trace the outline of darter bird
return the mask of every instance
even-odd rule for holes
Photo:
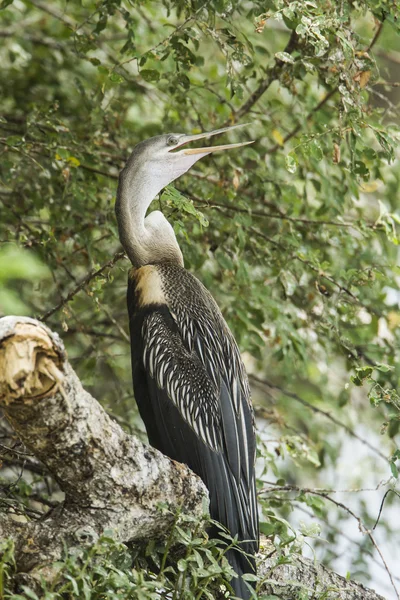
[[[253,595],[251,589],[240,575],[255,572],[254,554],[258,551],[259,535],[254,466],[256,449],[253,412],[248,381],[238,347],[215,301],[200,281],[184,268],[183,256],[171,225],[159,210],[145,216],[150,203],[163,188],[183,174],[201,158],[213,152],[240,147],[252,142],[197,148],[186,148],[187,143],[234,129],[238,125],[196,135],[166,134],[147,139],[136,146],[120,174],[117,194],[116,211],[120,240],[133,265],[128,278],[128,303],[133,381],[135,397],[146,428],[150,444],[171,458],[187,465],[203,480],[209,491],[211,517],[226,527],[232,537],[236,536],[241,550],[231,548],[226,555],[238,577],[232,579],[231,584],[236,596],[245,600]]]

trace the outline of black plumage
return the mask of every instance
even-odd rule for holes
[[[179,264],[164,262],[131,270],[128,285],[128,306],[130,326],[133,380],[136,399],[152,445],[173,459],[186,464],[202,478],[210,493],[210,514],[242,542],[241,547],[250,557],[234,550],[229,551],[228,558],[238,575],[255,571],[254,555],[258,548],[258,525],[254,465],[256,451],[253,413],[248,382],[238,347],[217,305],[205,287]],[[236,595],[243,599],[251,597],[251,592],[240,577],[231,582]]]

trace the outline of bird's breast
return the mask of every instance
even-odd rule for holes
[[[149,305],[159,305],[166,304],[166,298],[163,289],[162,280],[159,271],[155,265],[146,265],[142,267],[130,269],[129,277],[134,285],[135,291],[135,304],[137,308],[143,308]]]

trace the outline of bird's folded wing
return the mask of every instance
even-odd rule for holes
[[[218,452],[222,450],[221,429],[221,412],[218,400],[218,390],[211,380],[198,358],[195,352],[190,352],[185,348],[177,331],[172,331],[164,316],[159,312],[153,312],[144,319],[142,332],[143,340],[143,363],[150,376],[154,379],[159,389],[163,389],[178,410],[182,417],[204,443],[213,450]]]
[[[238,510],[241,532],[247,532],[246,537],[253,540],[258,537],[254,478],[255,443],[251,405],[238,380],[240,373],[236,367],[240,357],[236,344],[231,336],[221,335],[217,330],[205,329],[192,321],[190,329],[178,322],[176,316],[168,311],[154,311],[145,317],[142,328],[144,366],[157,388],[153,393],[166,395],[196,435],[216,456],[207,456],[207,460],[214,463],[215,476],[225,481],[225,494],[231,493]]]

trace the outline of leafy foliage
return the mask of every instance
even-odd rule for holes
[[[159,542],[152,540],[140,553],[115,540],[112,536],[112,532],[107,532],[91,546],[69,553],[64,560],[52,565],[57,574],[50,585],[43,579],[38,583],[33,582],[29,585],[20,585],[19,594],[12,591],[12,576],[15,566],[13,555],[14,549],[10,542],[3,542],[1,549],[2,558],[0,564],[0,590],[4,599],[11,600],[22,600],[26,598],[33,600],[60,600],[66,598],[73,599],[100,600],[122,598],[137,598],[143,600],[156,600],[162,597],[175,597],[184,599],[204,597],[213,600],[216,592],[222,584],[227,591],[229,586],[227,582],[233,575],[232,569],[223,556],[224,551],[205,535],[200,523],[193,529],[193,522],[189,523],[181,515],[177,515],[175,525],[167,541]],[[170,561],[170,550],[172,545],[181,547],[180,558]]]
[[[127,261],[113,256],[120,250],[113,209],[118,172],[135,143],[165,131],[197,132],[240,121],[251,123],[236,136],[256,142],[240,150],[206,158],[155,201],[173,224],[188,268],[195,272],[216,298],[247,360],[259,424],[260,501],[266,519],[263,529],[277,547],[277,560],[283,560],[309,539],[301,531],[311,531],[310,542],[326,564],[337,565],[347,513],[320,496],[295,488],[336,487],[338,464],[348,465],[341,480],[346,488],[377,487],[382,479],[394,488],[399,466],[399,345],[400,319],[397,264],[399,235],[398,191],[400,182],[397,90],[399,17],[395,3],[388,0],[347,1],[227,0],[210,1],[182,0],[147,1],[107,0],[45,4],[36,0],[3,0],[1,6],[0,161],[0,312],[44,316],[50,326],[62,332],[70,358],[85,386],[128,428],[144,436],[131,392],[125,297]],[[367,582],[371,580],[371,541],[354,535],[344,568]],[[399,528],[390,516],[398,497],[390,494],[378,527],[385,535],[379,540],[390,553]],[[378,508],[361,493],[350,502],[364,522],[372,524]],[[124,577],[102,562],[100,579]],[[302,529],[299,523],[299,506],[313,522]],[[319,541],[312,527],[317,519],[323,531]],[[44,484],[36,481],[31,492],[43,494]],[[136,575],[127,574],[127,585],[137,584]],[[373,582],[385,589],[376,573]],[[151,587],[147,575],[136,572]]]

